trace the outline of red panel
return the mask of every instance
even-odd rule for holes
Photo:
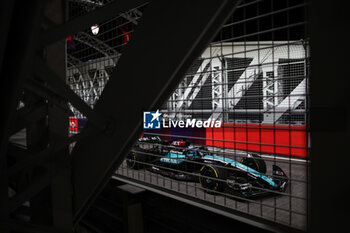
[[[123,34],[123,40],[124,44],[127,44],[129,41],[131,36],[131,32],[128,32],[123,30],[122,32]]]
[[[174,140],[171,144],[172,146],[185,147],[186,146],[186,142],[185,141],[181,141],[177,140],[175,142]]]
[[[78,119],[75,117],[69,117],[69,131],[72,132],[78,132]]]
[[[272,125],[248,124],[224,123],[221,128],[207,128],[206,133],[206,145],[211,146],[236,149],[266,153],[271,153],[275,154],[288,155],[303,157],[307,157],[307,134],[305,126]]]

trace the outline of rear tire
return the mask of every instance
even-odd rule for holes
[[[225,178],[226,180],[225,170],[222,168],[218,167],[214,165],[209,165],[209,164],[203,166],[200,171],[199,181],[201,185],[201,187],[205,189],[206,192],[211,193],[223,191],[224,188],[226,184]]]

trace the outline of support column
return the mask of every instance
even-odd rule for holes
[[[129,184],[125,184],[118,187],[122,192],[123,213],[124,233],[142,233],[144,232],[143,221],[142,204],[141,199],[142,192],[143,194],[145,190],[141,188]]]
[[[72,229],[72,195],[71,172],[71,164],[68,147],[56,152],[60,154],[57,161],[52,161],[50,169],[52,174],[51,196],[52,204],[52,222],[54,227],[58,229],[69,231]],[[68,107],[67,102],[61,105],[66,107],[63,109],[52,103],[49,103],[48,108],[48,116],[49,142],[50,146],[54,146],[61,141],[68,138],[69,120]],[[66,80],[66,45],[65,41],[59,41],[46,47],[46,61],[48,65],[62,80]],[[45,14],[50,20],[57,24],[61,24],[65,21],[66,15],[66,8],[65,1],[55,0],[48,4]]]

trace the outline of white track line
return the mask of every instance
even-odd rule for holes
[[[304,159],[300,159],[290,158],[277,156],[265,155],[261,155],[261,157],[265,158],[269,158],[279,160],[283,160],[296,162],[300,162],[309,163],[310,161],[311,160]]]

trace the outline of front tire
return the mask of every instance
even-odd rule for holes
[[[141,169],[145,167],[145,164],[143,163],[147,162],[147,155],[145,155],[137,152],[141,150],[139,149],[132,149],[134,150],[130,151],[126,159],[126,163],[128,168],[134,169],[137,170]]]

